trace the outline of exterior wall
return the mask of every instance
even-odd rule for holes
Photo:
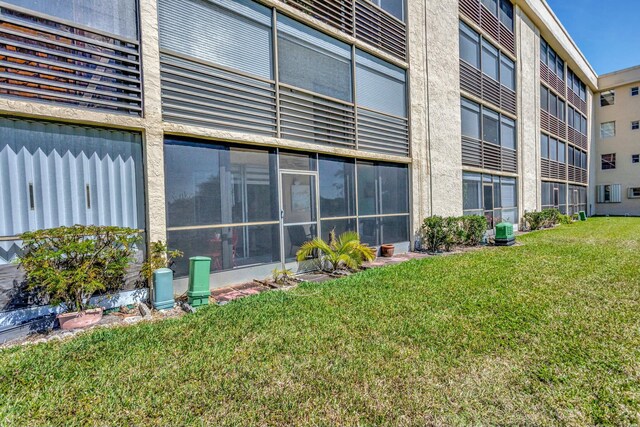
[[[429,178],[431,214],[447,216],[462,215],[462,175],[460,103],[459,44],[458,0],[426,1],[426,23],[427,85],[427,118]]]
[[[597,215],[619,215],[640,216],[640,199],[629,199],[627,193],[629,187],[640,187],[640,163],[632,163],[631,158],[632,154],[640,154],[640,130],[631,130],[631,122],[640,120],[640,96],[631,96],[631,88],[640,86],[640,67],[635,67],[631,69],[602,76],[599,81],[599,93],[595,94],[594,106],[596,119],[593,128],[596,149],[594,157],[595,185],[621,184],[621,203],[594,203]],[[600,133],[600,123],[616,121],[616,133],[614,137],[602,139]],[[616,153],[616,169],[610,170],[601,170],[601,155]],[[609,90],[615,90],[615,104],[608,106],[600,107],[600,93]]]
[[[519,182],[519,211],[521,219],[525,212],[539,210],[541,205],[540,198],[540,146],[539,142],[540,116],[539,99],[540,95],[539,58],[539,31],[521,8],[516,7],[516,34],[518,59],[517,63],[518,77],[517,81],[518,99],[518,118]]]

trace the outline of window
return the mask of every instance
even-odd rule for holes
[[[640,163],[640,154],[633,154],[632,157],[632,163],[635,164]]]
[[[600,94],[600,101],[601,107],[613,105],[615,104],[615,91],[607,91]]]
[[[513,13],[513,5],[510,0],[500,0],[500,20],[503,25],[509,30],[513,32],[514,28]]]
[[[575,164],[574,158],[575,156],[575,150],[573,146],[569,145],[568,147],[568,151],[567,162],[569,165],[574,166]]]
[[[635,187],[631,188],[628,188],[628,197],[629,199],[640,198],[640,187]]]
[[[320,156],[318,162],[320,193],[320,212],[321,218],[344,217],[352,217],[356,215],[355,204],[355,162],[351,159],[346,159],[327,156]]]
[[[639,87],[632,87],[631,90],[631,96],[638,96],[639,94]]]
[[[404,0],[371,0],[372,2],[398,19],[402,21],[405,19],[404,14]]]
[[[482,69],[483,73],[497,81],[499,80],[499,70],[498,53],[498,49],[494,47],[486,41],[484,39],[482,42],[482,54],[481,58],[482,62]]]
[[[137,39],[137,2],[133,0],[42,0],[38,1],[30,0],[5,0],[8,3],[58,18],[84,25],[95,29],[133,39]]]
[[[363,242],[372,245],[409,241],[409,209],[408,168],[403,165],[357,161],[359,233]],[[378,215],[395,215],[381,217]]]
[[[564,81],[564,62],[558,55],[556,58],[556,73],[559,78],[563,81]]]
[[[561,213],[566,214],[567,208],[567,202],[566,198],[567,192],[567,185],[554,182],[542,182],[541,200],[542,204],[542,209],[554,208],[559,209]]]
[[[406,75],[405,71],[384,61],[358,50],[356,53],[356,63],[357,101],[358,105],[382,112],[401,117],[407,117],[406,92]]]
[[[631,129],[633,130],[637,130],[640,129],[640,121],[632,121],[631,125]]]
[[[550,137],[549,140],[549,160],[556,161],[558,160],[558,156],[557,151],[558,153],[558,140],[554,138]]]
[[[615,136],[615,122],[604,122],[606,123],[601,123],[600,130],[601,138],[603,139],[613,137]]]
[[[541,108],[545,111],[549,112],[549,90],[545,87],[541,85]]]
[[[351,49],[349,45],[336,40],[316,30],[312,29],[285,16],[278,15],[278,65],[280,81],[284,83],[323,95],[346,101],[352,101]]]
[[[597,191],[597,203],[621,203],[621,184],[613,184],[611,185],[599,185],[596,187]]]
[[[484,174],[465,172],[463,175],[463,203],[464,215],[481,215],[487,217],[489,228],[493,228],[495,224],[504,220],[512,223],[517,224],[518,220],[517,183],[515,178],[502,177]]]
[[[501,54],[500,69],[500,80],[501,84],[513,91],[515,91],[515,66],[514,62],[505,56]]]
[[[482,0],[482,4],[494,15],[497,15],[497,10],[498,12],[497,6],[498,0]]]
[[[541,38],[541,52],[540,50],[541,61],[555,74],[564,81],[564,67],[565,63],[548,44],[545,40]]]
[[[575,110],[570,106],[568,106],[567,109],[568,126],[575,129],[574,120],[575,114]]]
[[[480,35],[467,25],[461,21],[460,24],[460,58],[476,68],[476,69],[480,69]]]
[[[547,159],[549,158],[549,137],[545,134],[541,134],[541,157]]]
[[[563,142],[559,141],[558,144],[558,162],[562,164],[566,164],[566,144]]]
[[[500,142],[502,147],[514,150],[516,149],[516,142],[515,121],[502,115],[501,120]]]
[[[170,50],[216,64],[268,79],[273,79],[272,66],[271,10],[249,0],[232,1],[228,0],[221,0],[215,3],[190,0],[179,2],[162,0],[158,2],[159,11],[160,39],[161,48]],[[194,21],[193,16],[199,17]]]
[[[487,109],[483,109],[482,129],[483,141],[499,145],[499,114]]]
[[[613,154],[603,154],[601,157],[601,169],[604,170],[609,170],[616,169],[616,155],[615,153]]]
[[[462,135],[479,140],[481,139],[480,132],[480,106],[465,99],[462,99],[461,104]]]

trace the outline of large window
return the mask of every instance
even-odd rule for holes
[[[513,4],[508,0],[482,0],[482,4],[494,15],[499,18],[501,23],[509,30],[513,32]]]
[[[401,117],[407,117],[406,86],[406,74],[404,70],[372,56],[359,50],[356,53],[356,79],[357,85],[356,90],[358,106],[369,108],[381,112]]]
[[[568,214],[571,215],[576,214],[582,211],[587,212],[587,188],[582,186],[573,185],[569,185],[569,192],[568,196],[569,206],[569,210]]]
[[[7,3],[11,4],[96,29],[97,30],[132,39],[138,39],[137,22],[138,17],[136,0],[6,0]]]
[[[614,137],[616,133],[615,121],[611,122],[609,122],[601,123],[600,128],[600,135],[602,139]]]
[[[172,0],[158,0],[161,48],[176,52],[246,73],[268,79],[273,79],[272,67],[271,10],[250,0],[219,0],[213,1],[191,0],[178,1]]]
[[[582,101],[586,101],[586,85],[580,80],[578,76],[569,69],[567,76],[567,84],[568,88],[572,90]]]
[[[577,110],[570,106],[568,106],[567,114],[569,126],[584,135],[588,134],[587,133],[587,119]]]
[[[408,170],[406,166],[387,163],[378,163],[359,161],[357,167],[358,203],[359,231],[364,242],[373,245],[405,241],[409,240],[408,230],[409,226],[409,209]]]
[[[549,113],[563,122],[565,121],[565,110],[566,104],[559,96],[555,95],[552,91],[541,85],[541,108],[545,111]]]
[[[177,277],[188,275],[188,258],[197,254],[212,258],[211,271],[215,272],[259,265],[293,261],[296,252],[302,243],[319,235],[327,240],[330,232],[359,231],[364,242],[374,245],[409,241],[409,192],[408,169],[406,165],[378,163],[321,155],[207,142],[173,137],[165,140],[165,163],[168,245],[186,253],[176,264]]]
[[[597,197],[597,203],[622,203],[622,193],[620,184],[610,184],[608,185],[599,185],[596,187]]]
[[[561,213],[566,214],[567,212],[567,184],[552,182],[542,182],[541,201],[542,199],[542,209],[548,209],[553,208],[558,209]]]
[[[555,161],[559,163],[565,164],[567,156],[566,147],[565,143],[555,138],[548,136],[545,134],[541,134],[541,157],[550,160]]]
[[[464,98],[461,101],[462,135],[471,138],[497,145],[514,150],[517,148],[516,134],[516,122],[510,118]]]
[[[463,206],[465,215],[479,215],[484,216],[488,219],[489,228],[493,228],[496,224],[505,221],[517,224],[518,220],[517,183],[515,178],[465,172],[463,175]]]
[[[351,49],[348,45],[284,16],[278,15],[278,62],[280,82],[345,101],[352,101],[352,84]]]
[[[541,48],[540,52],[541,60],[557,77],[564,81],[564,69],[565,63],[555,51],[548,44],[542,37],[541,40]]]
[[[110,225],[144,229],[145,225],[141,136],[136,133],[40,121],[0,118],[0,223],[0,237],[13,237],[27,231],[79,224],[90,225]],[[9,259],[0,258],[0,264],[9,263]]]
[[[515,64],[511,59],[482,37],[477,32],[461,21],[459,25],[460,29],[459,33],[460,45],[460,58],[474,67],[481,70],[486,75],[499,82],[510,90],[515,91]]]
[[[276,162],[275,151],[266,149],[250,149],[176,139],[168,139],[165,143],[165,171],[168,238],[169,246],[182,250],[186,254],[176,263],[177,276],[188,275],[188,260],[190,256],[201,255],[212,257],[211,271],[219,271],[251,264],[277,262],[280,258],[279,225]]]

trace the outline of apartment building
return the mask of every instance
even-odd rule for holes
[[[492,226],[503,219],[518,224],[524,212],[555,206],[564,212],[593,211],[592,106],[598,78],[547,4],[542,0],[240,0],[71,0],[65,1],[0,0],[0,133],[0,326],[42,314],[36,300],[21,290],[22,275],[12,261],[20,251],[19,235],[25,231],[78,223],[126,226],[140,230],[147,242],[162,240],[186,253],[176,266],[176,292],[185,290],[189,256],[211,256],[211,287],[267,276],[275,267],[296,267],[295,252],[306,239],[356,229],[364,242],[374,246],[392,242],[398,251],[410,250],[424,217],[431,215],[485,214]]]
[[[640,216],[640,66],[599,76],[599,93],[597,98],[595,120],[597,128],[596,136],[596,212],[600,215]]]

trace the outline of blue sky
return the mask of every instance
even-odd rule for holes
[[[547,0],[554,11],[597,73],[602,74],[633,66],[640,65],[640,0]]]

